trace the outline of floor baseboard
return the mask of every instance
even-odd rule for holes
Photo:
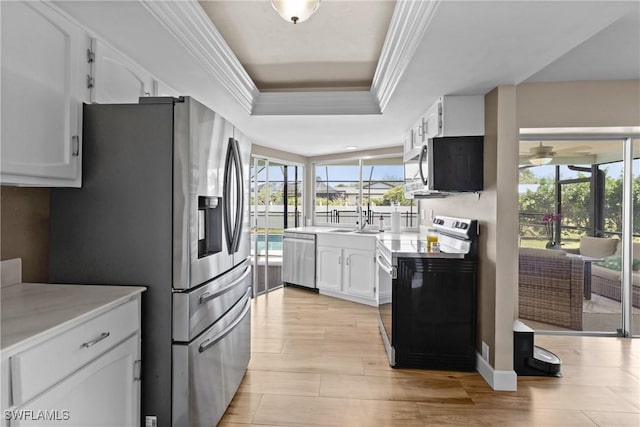
[[[500,391],[517,391],[517,374],[513,371],[496,371],[478,352],[477,355],[477,362],[476,369],[493,390]]]

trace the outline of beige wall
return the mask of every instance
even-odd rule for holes
[[[519,127],[571,127],[594,126],[640,126],[640,80],[626,80],[624,81],[591,81],[556,83],[532,83],[522,84],[517,87],[517,122]]]
[[[517,280],[517,132],[515,125],[515,87],[508,86],[495,89],[485,96],[484,183],[484,189],[480,196],[473,194],[452,195],[441,199],[426,199],[420,201],[420,209],[426,209],[428,219],[432,209],[434,214],[476,218],[480,225],[479,250],[478,317],[477,350],[481,353],[481,341],[487,343],[490,348],[489,363],[497,370],[512,370],[512,327],[515,310],[515,292]],[[430,225],[430,219],[422,221],[424,225]]]
[[[253,156],[262,157],[267,159],[278,160],[305,165],[309,159],[306,157],[291,153],[255,144],[252,145],[251,153]]]
[[[30,188],[3,186],[0,189],[0,205],[1,209],[0,232],[1,241],[0,256],[2,260],[17,258],[22,258],[23,282],[48,282],[48,274],[49,216],[49,188]]]

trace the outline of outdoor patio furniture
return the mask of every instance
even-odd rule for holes
[[[519,317],[525,319],[551,324],[577,330],[582,330],[582,311],[584,287],[584,263],[580,257],[569,257],[563,250],[558,250],[531,248],[520,248],[519,257]]]
[[[621,270],[619,266],[621,261],[622,251],[620,239],[583,236],[580,242],[580,246],[578,250],[568,250],[579,255],[603,259],[601,262],[594,262],[591,267],[591,292],[617,301],[621,301]],[[633,263],[632,274],[632,303],[634,307],[640,307],[640,259]],[[633,242],[633,253],[635,258],[640,258],[640,242]]]

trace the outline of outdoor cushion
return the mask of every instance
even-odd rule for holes
[[[612,255],[607,257],[606,257],[601,261],[595,262],[595,264],[597,264],[612,270],[621,271],[622,267],[622,257],[618,255]]]
[[[633,256],[638,257],[640,257],[640,242],[633,242],[632,244]],[[617,245],[617,249],[615,253],[615,255],[622,255],[622,248],[621,241],[619,241]],[[637,271],[640,270],[640,262],[636,262],[638,258],[634,258],[633,269]]]
[[[618,245],[619,239],[582,236],[580,240],[580,255],[596,258],[604,258],[615,253]]]
[[[622,255],[611,255],[607,257],[600,261],[594,263],[610,269],[618,271],[622,270]],[[640,265],[640,259],[634,258],[633,260],[632,269],[637,270]]]
[[[595,263],[593,263],[591,268],[592,276],[597,276],[606,279],[616,281],[620,281],[620,271],[613,270],[599,265]]]

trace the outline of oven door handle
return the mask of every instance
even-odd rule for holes
[[[241,322],[245,317],[250,310],[251,306],[251,300],[250,296],[251,288],[248,288],[247,292],[245,295],[246,299],[245,306],[242,311],[240,315],[226,328],[213,338],[205,340],[199,347],[199,352],[203,353],[216,344],[232,332]]]
[[[230,291],[246,278],[251,270],[251,266],[247,265],[245,272],[238,278],[236,279],[230,284],[214,293],[208,292],[203,293],[199,298],[199,304],[202,304],[210,300]]]
[[[382,255],[378,254],[377,259],[377,263],[383,271],[385,271],[387,274],[392,275],[393,271],[393,267],[388,265],[386,260]]]

